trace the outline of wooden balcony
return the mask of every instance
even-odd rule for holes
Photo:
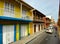
[[[46,19],[46,23],[49,24],[51,23],[51,18],[50,20],[47,16]]]
[[[37,10],[34,10],[33,13],[33,21],[35,22],[44,23],[43,17],[44,17],[46,16]]]
[[[50,21],[46,21],[46,23],[50,24],[52,22]]]
[[[33,21],[36,22],[44,22],[42,18],[35,18],[34,16]]]

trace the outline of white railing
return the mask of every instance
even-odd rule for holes
[[[9,16],[6,15],[7,17],[12,17],[13,16],[15,18],[15,13],[18,15],[19,14],[20,15],[20,12],[14,12],[13,14],[14,14],[14,15],[12,15],[12,12],[9,12],[9,11],[5,11],[5,9],[4,8],[0,8],[0,16],[3,13],[3,16],[5,16],[5,12],[6,14],[10,14]],[[33,20],[33,17],[32,16],[22,16],[21,19],[25,19],[25,20]],[[10,16],[10,15],[12,15],[12,16]],[[15,11],[15,10],[14,10]],[[11,13],[11,14],[10,14]]]
[[[33,20],[33,17],[31,16],[24,16],[26,17],[22,17],[22,19],[29,20]]]

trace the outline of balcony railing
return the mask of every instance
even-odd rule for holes
[[[22,15],[22,19],[29,20],[33,20],[33,17],[31,16],[27,16],[23,17]]]
[[[51,21],[46,21],[46,23],[51,23]]]
[[[44,22],[42,18],[35,18],[34,16],[33,20],[35,21]]]
[[[5,16],[4,13],[8,14],[9,16],[6,15],[8,17],[12,17],[10,15],[12,15],[12,13],[11,12],[7,11],[4,10],[4,8],[0,8],[0,16],[2,13],[4,17]],[[23,17],[22,15],[21,19],[29,20],[33,20],[33,17],[31,16],[25,16]],[[15,14],[19,14],[20,16],[20,12],[16,12],[14,13],[13,14],[14,14],[13,18],[15,18]],[[14,9],[14,11],[15,11],[15,10]],[[18,18],[19,18],[19,17],[18,16]],[[11,14],[10,14],[10,13],[11,13]]]

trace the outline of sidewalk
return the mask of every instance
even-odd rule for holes
[[[46,36],[46,34],[44,30],[41,31],[34,34],[24,38],[13,43],[10,44],[36,44],[37,42],[41,42]],[[36,40],[39,39],[39,41]]]

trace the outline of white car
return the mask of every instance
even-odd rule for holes
[[[49,33],[53,33],[53,29],[49,29],[48,33],[49,31]]]
[[[48,33],[52,33],[51,34],[53,33],[53,29],[46,29],[47,34]]]

